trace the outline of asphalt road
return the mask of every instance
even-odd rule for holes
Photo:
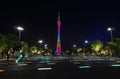
[[[115,64],[115,62],[103,61],[73,61],[75,62],[69,61],[61,61],[57,62],[41,63],[21,63],[17,64],[13,63],[15,61],[8,61],[4,62],[3,64],[3,61],[0,65],[0,70],[6,70],[4,71],[0,71],[0,79],[109,79],[107,78],[114,79],[120,79],[119,72],[120,74],[120,67],[118,63],[116,66],[112,66],[112,64]]]

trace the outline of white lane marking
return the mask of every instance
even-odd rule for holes
[[[52,68],[38,68],[38,70],[52,70]]]

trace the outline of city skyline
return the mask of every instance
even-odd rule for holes
[[[39,3],[29,2],[27,3],[17,3],[13,5],[11,4],[5,5],[7,6],[1,5],[0,22],[0,34],[3,34],[12,33],[18,36],[18,30],[16,30],[16,27],[20,25],[24,28],[24,31],[22,31],[21,36],[21,40],[28,41],[28,43],[33,44],[38,44],[38,40],[44,40],[45,43],[48,44],[48,47],[54,49],[56,48],[57,32],[57,23],[56,23],[58,15],[57,14],[59,10],[61,14],[61,40],[62,44],[61,45],[63,49],[64,50],[71,49],[74,44],[80,45],[80,46],[84,45],[84,41],[87,40],[90,42],[96,40],[100,40],[104,42],[111,41],[110,32],[107,31],[107,28],[110,27],[114,28],[113,33],[113,37],[120,37],[120,13],[119,9],[120,5],[114,4],[82,4],[72,3],[72,2],[68,4],[64,3]]]

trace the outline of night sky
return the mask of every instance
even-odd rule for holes
[[[69,2],[70,3],[64,2],[44,2],[26,1],[18,1],[13,2],[5,2],[1,3],[0,8],[0,34],[5,34],[12,33],[18,36],[18,29],[17,31],[15,27],[16,27],[19,25],[21,25],[24,29],[24,31],[22,31],[21,40],[29,42],[32,45],[36,45],[40,39],[44,40],[44,43],[48,44],[48,47],[54,49],[56,48],[57,34],[57,23],[58,11],[60,12],[61,16],[61,23],[62,21],[61,28],[61,41],[62,49],[64,50],[71,49],[73,45],[73,44],[77,44],[78,46],[82,46],[84,45],[84,41],[87,40],[90,42],[96,40],[100,40],[104,42],[110,41],[110,32],[107,31],[108,26],[109,27],[113,27],[114,28],[113,32],[113,36],[116,37],[120,37],[120,4],[95,4],[81,3],[75,2],[77,3]]]

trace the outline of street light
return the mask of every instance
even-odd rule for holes
[[[45,49],[48,49],[48,45],[46,43],[44,46]]]
[[[41,40],[37,41],[41,44],[43,43],[43,40]]]
[[[39,40],[38,43],[40,43],[40,48],[41,46],[41,45],[43,42],[43,40]]]
[[[84,47],[86,47],[87,46],[89,41],[87,40],[85,40],[84,43]]]
[[[111,41],[113,41],[113,36],[112,31],[113,29],[109,27],[107,30],[111,32]]]
[[[46,47],[47,47],[47,44],[43,45]]]
[[[19,30],[19,40],[20,42],[21,32],[22,30],[23,32],[24,28],[19,26],[20,27],[17,27],[18,32]]]
[[[78,46],[75,44],[72,46],[75,48]]]
[[[73,50],[74,50],[78,47],[77,46],[75,43],[73,46]]]
[[[88,43],[87,39],[86,41],[85,39],[85,43]]]

